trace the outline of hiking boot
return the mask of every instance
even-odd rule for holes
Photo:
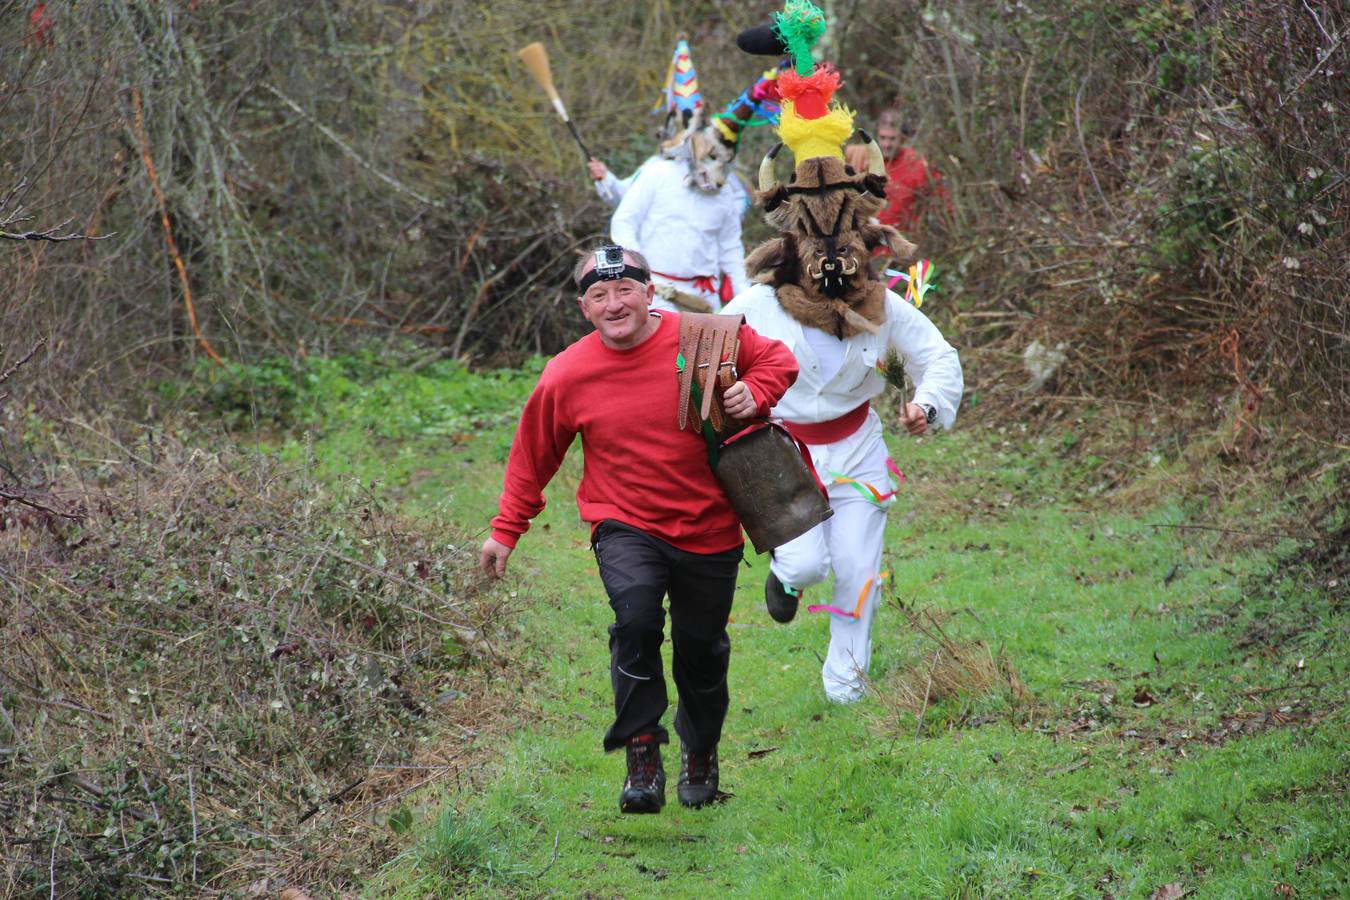
[[[783,585],[776,575],[770,570],[765,583],[765,597],[767,609],[772,619],[780,623],[787,623],[792,621],[797,611],[800,591]]]
[[[692,752],[682,743],[681,752],[681,766],[677,789],[677,796],[682,805],[693,808],[701,807],[715,800],[718,786],[718,764],[716,748],[703,752]]]
[[[628,772],[620,798],[620,810],[624,813],[658,813],[664,804],[665,775],[662,764],[659,745],[654,735],[647,734],[629,739],[626,749]]]

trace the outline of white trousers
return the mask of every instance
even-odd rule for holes
[[[888,455],[877,416],[873,410],[863,428],[843,440],[830,444],[808,446],[817,474],[826,485],[833,517],[798,538],[774,550],[770,569],[784,585],[801,590],[823,583],[832,572],[835,584],[828,604],[803,596],[803,605],[828,605],[834,609],[820,613],[830,616],[830,642],[822,672],[823,689],[830,700],[843,703],[853,702],[862,695],[871,655],[870,627],[881,596],[881,565],[887,509],[895,502],[893,496],[878,503],[865,486],[871,486],[883,496],[891,491]]]

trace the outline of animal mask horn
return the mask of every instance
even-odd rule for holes
[[[885,176],[886,172],[884,157],[879,146],[870,134],[865,130],[859,128],[859,134],[867,147],[868,157],[868,173],[872,175]]]
[[[784,146],[780,141],[765,156],[762,161],[759,170],[758,182],[760,192],[770,192],[776,185],[773,169],[775,158]]]

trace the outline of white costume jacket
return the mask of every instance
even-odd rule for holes
[[[743,314],[755,331],[786,343],[800,363],[800,375],[774,409],[772,414],[788,422],[808,424],[836,419],[886,391],[886,381],[879,366],[885,366],[890,350],[895,352],[916,388],[912,402],[932,404],[938,411],[935,426],[951,427],[963,392],[963,377],[957,352],[922,313],[892,291],[886,294],[886,321],[877,335],[864,333],[842,340],[845,352],[836,372],[825,378],[821,362],[807,337],[805,327],[782,309],[771,286],[758,283],[726,305],[725,314]]]
[[[896,486],[889,476],[897,471],[889,458],[877,410],[871,409],[853,433],[828,443],[806,442],[812,464],[825,485],[834,517],[775,550],[768,568],[778,581],[798,592],[822,584],[833,572],[834,582],[828,596],[806,608],[830,614],[830,642],[820,675],[827,698],[844,704],[862,697],[871,654],[871,624],[880,602],[886,509],[894,502]],[[877,335],[864,333],[843,339],[802,325],[782,310],[770,285],[758,284],[729,303],[723,312],[743,314],[748,324],[762,335],[787,343],[801,366],[798,378],[771,412],[787,422],[806,425],[836,420],[883,393],[887,385],[880,370],[893,350],[915,385],[914,402],[932,404],[937,410],[936,425],[951,426],[964,388],[958,354],[929,320],[897,294],[886,292],[885,322]]]
[[[710,300],[714,311],[721,307],[715,291],[700,290],[691,279],[704,277],[715,283],[723,272],[729,277],[735,294],[751,286],[745,270],[741,228],[744,195],[728,181],[717,194],[706,194],[686,185],[688,163],[682,160],[658,159],[643,165],[612,216],[610,231],[614,243],[640,251],[652,266],[654,283],[671,285],[677,290]],[[671,308],[658,298],[652,305],[657,308]]]
[[[621,179],[608,169],[603,178],[593,182],[597,194],[605,204],[611,208],[616,208],[635,180],[648,164],[663,157],[653,155],[643,162],[633,173]],[[742,216],[751,206],[750,194],[740,175],[731,171],[728,176],[727,183],[738,197]]]

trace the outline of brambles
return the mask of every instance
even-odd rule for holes
[[[408,528],[357,484],[330,489],[265,457],[184,447],[170,433],[144,433],[127,463],[105,465],[96,484],[53,461],[46,503],[80,515],[78,524],[0,502],[0,731],[0,811],[8,825],[0,835],[0,882],[45,895],[53,872],[61,893],[148,893],[173,889],[237,889],[264,879],[313,878],[336,889],[385,858],[394,837],[384,805],[417,782],[454,773],[466,747],[426,743],[461,722],[488,729],[494,714],[482,701],[504,653],[503,598],[480,599],[468,539],[442,528],[435,543]]]

